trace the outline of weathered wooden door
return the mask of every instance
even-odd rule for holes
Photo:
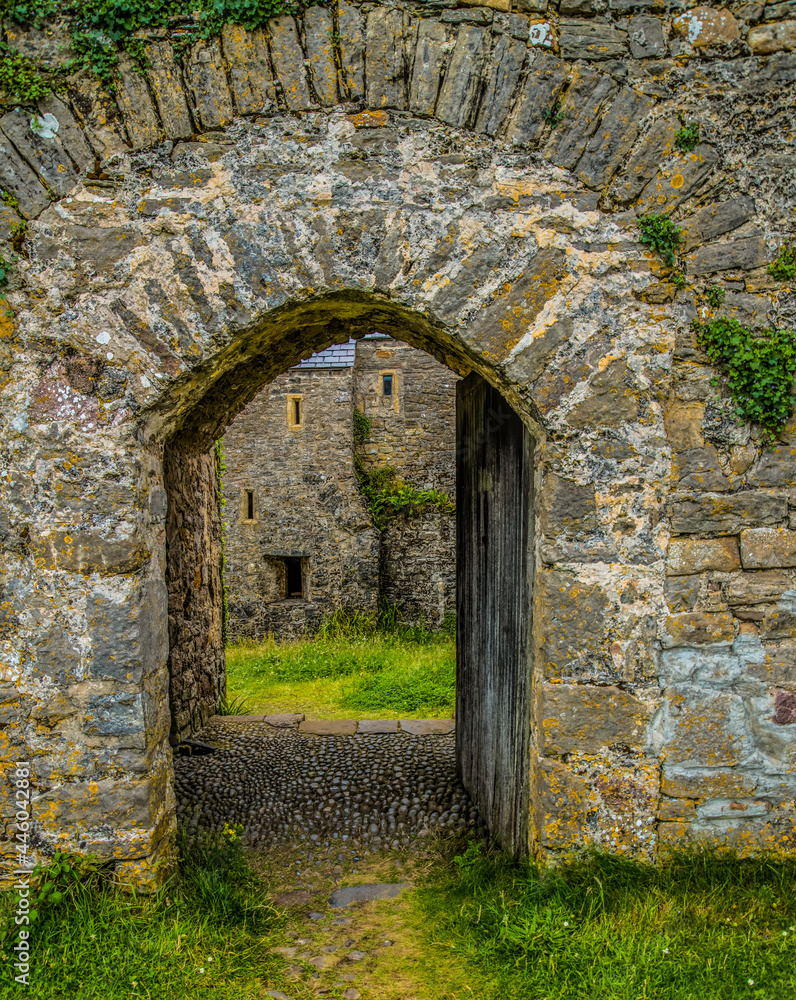
[[[460,776],[493,835],[505,849],[520,857],[527,852],[529,834],[530,652],[529,633],[531,606],[532,439],[524,424],[499,393],[474,373],[457,385],[457,759]]]

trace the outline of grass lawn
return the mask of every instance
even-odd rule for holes
[[[455,640],[451,628],[437,633],[421,627],[413,628],[362,614],[337,614],[313,639],[279,642],[271,638],[261,642],[243,641],[227,646],[227,702],[237,702],[246,713],[304,712],[309,719],[371,718],[376,719],[451,717],[455,706]]]
[[[478,845],[439,840],[416,856],[380,855],[362,859],[340,875],[333,872],[334,847],[324,865],[309,872],[310,903],[278,909],[270,896],[294,884],[294,863],[285,850],[244,856],[237,842],[220,838],[213,847],[184,844],[181,879],[150,898],[135,898],[95,875],[57,879],[63,898],[39,907],[40,917],[32,931],[30,989],[15,985],[10,961],[12,894],[0,897],[0,998],[28,995],[32,1000],[164,1000],[191,1000],[204,996],[228,1000],[259,1000],[275,989],[295,1000],[316,997],[321,986],[331,998],[344,995],[339,973],[354,970],[361,1000],[734,1000],[778,1000],[796,995],[796,860],[740,860],[730,855],[679,853],[652,867],[613,855],[591,854],[554,868],[517,864]],[[333,925],[339,911],[328,909],[329,890],[339,879],[344,884],[408,880],[414,887],[399,899],[349,907],[347,927]],[[320,974],[300,956],[282,956],[273,949],[299,944],[304,956],[318,955],[331,940],[338,965]],[[366,963],[349,964],[346,939],[369,956]],[[298,961],[305,971],[293,982],[288,968]],[[317,920],[307,920],[308,909],[322,914]]]

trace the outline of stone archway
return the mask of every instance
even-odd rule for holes
[[[788,568],[790,455],[734,436],[710,410],[706,388],[713,373],[689,330],[697,294],[718,272],[735,278],[728,310],[776,316],[780,299],[764,273],[790,196],[777,181],[776,152],[753,149],[732,123],[740,105],[753,118],[767,114],[794,70],[787,54],[720,60],[681,46],[680,62],[656,69],[632,48],[622,25],[573,24],[552,15],[561,55],[540,51],[520,14],[432,20],[377,6],[366,15],[341,2],[330,43],[321,7],[251,34],[228,25],[220,42],[198,43],[179,72],[166,43],[151,43],[152,69],[146,83],[121,61],[117,107],[86,76],[72,78],[66,103],[51,96],[38,108],[60,121],[56,138],[31,140],[24,115],[4,115],[0,178],[29,222],[28,260],[8,297],[16,315],[3,318],[4,509],[4,697],[9,753],[34,762],[36,842],[106,852],[126,878],[147,877],[172,848],[174,816],[168,737],[164,466],[166,443],[198,457],[235,407],[267,374],[261,364],[266,348],[277,373],[306,346],[316,350],[367,323],[398,334],[463,374],[475,370],[535,429],[538,448],[534,643],[531,846],[542,854],[589,840],[642,853],[688,833],[773,845],[792,835],[792,737],[772,706],[793,684],[785,578],[770,579],[761,598],[750,571]],[[638,243],[637,214],[652,210],[679,212],[686,234],[689,293],[677,299],[666,269]],[[712,101],[710,141],[685,154],[674,146],[680,78],[695,80]],[[773,155],[762,179],[728,167],[737,144],[748,160]],[[550,113],[560,98],[566,129],[551,129]]]

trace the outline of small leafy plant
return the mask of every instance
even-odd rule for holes
[[[555,103],[551,108],[546,109],[543,114],[544,121],[553,129],[560,125],[564,119],[566,113],[561,110],[561,102],[557,99]]]
[[[714,285],[707,288],[704,294],[707,301],[710,306],[715,309],[719,308],[724,300],[726,292],[722,287]]]
[[[353,416],[353,436],[355,445],[361,445],[365,443],[370,435],[371,427],[371,422],[369,418],[359,410],[355,409]]]
[[[83,856],[56,850],[48,865],[38,864],[32,872],[33,889],[31,895],[30,919],[33,924],[61,904],[70,905],[82,889],[90,889],[96,887],[103,881],[108,879],[108,863],[92,855]]]
[[[676,133],[674,141],[676,146],[681,150],[685,152],[692,152],[700,142],[700,128],[699,123],[693,122],[686,124],[681,118],[682,126]]]
[[[721,318],[705,323],[693,322],[700,346],[705,350],[712,362],[719,365],[725,374],[725,380],[735,405],[735,418],[759,424],[770,441],[774,440],[791,417],[794,402],[793,383],[796,372],[796,334],[792,331],[769,329],[752,330],[743,326],[735,319]]]
[[[670,276],[670,282],[679,290],[686,288],[686,278],[685,273],[681,270],[674,270]]]
[[[640,241],[652,247],[669,267],[674,267],[676,263],[676,251],[682,240],[682,230],[672,222],[670,217],[664,214],[656,214],[652,213],[640,217],[638,223],[641,234]]]
[[[33,62],[27,57],[0,40],[0,90],[16,101],[27,103],[39,100],[52,92],[52,86]]]
[[[248,702],[244,696],[239,696],[231,698],[225,695],[220,698],[217,710],[217,714],[221,716],[232,716],[245,715],[249,713],[249,709]]]
[[[778,281],[788,281],[793,280],[796,275],[796,241],[784,244],[780,249],[777,257],[768,267],[768,272],[774,276]]]

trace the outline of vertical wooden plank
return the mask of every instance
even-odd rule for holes
[[[524,424],[499,393],[473,373],[457,385],[457,759],[461,778],[491,831],[503,848],[520,857],[527,853],[529,825],[530,681],[529,648],[532,490],[532,439]]]

